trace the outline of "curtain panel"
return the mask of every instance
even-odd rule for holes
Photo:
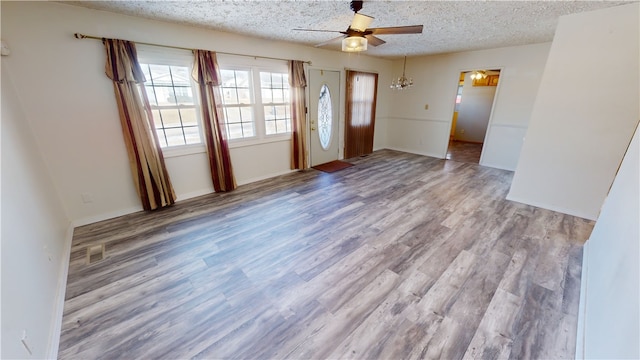
[[[107,77],[113,81],[115,95],[117,102],[124,139],[135,186],[144,209],[152,210],[174,204],[176,198],[165,164],[155,127],[150,106],[144,87],[145,78],[137,59],[135,44],[128,41],[113,39],[104,39],[103,43],[106,50],[107,59],[105,69]]]
[[[308,163],[306,153],[307,149],[306,134],[306,115],[305,88],[307,85],[304,70],[304,64],[302,61],[290,60],[289,65],[290,104],[291,108],[292,133],[291,150],[291,170],[308,168]]]
[[[345,135],[345,159],[372,153],[374,136],[378,75],[374,73],[370,73],[354,71],[346,71],[346,83],[347,91],[346,98]]]
[[[203,50],[194,50],[194,63],[192,76],[199,85],[205,137],[213,185],[216,192],[232,191],[237,187],[233,172],[225,126],[220,87],[221,80],[215,52]]]

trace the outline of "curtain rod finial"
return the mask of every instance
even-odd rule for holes
[[[74,37],[77,39],[84,39],[86,36],[82,34],[78,33],[74,33]]]

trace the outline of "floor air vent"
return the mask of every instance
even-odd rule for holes
[[[87,246],[87,253],[86,257],[87,261],[87,264],[92,264],[99,261],[104,259],[105,257],[105,246],[104,244],[101,244],[97,245]]]

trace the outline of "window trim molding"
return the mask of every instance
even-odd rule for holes
[[[201,143],[202,144],[191,144],[175,146],[170,146],[162,148],[162,153],[165,158],[170,158],[183,156],[196,154],[203,153],[207,152],[205,144]]]
[[[251,105],[253,111],[255,136],[249,137],[228,139],[229,147],[232,148],[249,146],[282,141],[290,141],[292,137],[292,123],[289,127],[290,131],[286,133],[270,134],[266,135],[266,124],[264,112],[264,106],[269,104],[263,103],[260,82],[260,72],[267,72],[288,74],[287,61],[281,60],[249,59],[249,58],[223,54],[218,57],[219,66],[221,70],[242,70],[250,72],[252,96],[253,103]]]
[[[271,143],[280,142],[288,142],[292,140],[291,134],[289,133],[284,136],[282,134],[270,135],[267,137],[259,139],[252,138],[244,139],[234,139],[239,141],[229,141],[229,147],[230,149],[246,147],[257,146]]]
[[[194,108],[200,141],[199,143],[161,146],[164,157],[172,157],[203,152],[199,148],[206,152],[202,115],[202,108],[199,99],[199,89],[196,82],[191,76],[194,60],[192,52],[186,50],[174,49],[159,49],[153,46],[142,45],[137,47],[138,60],[140,64],[164,65],[186,67],[193,95],[193,107],[189,106],[185,108]],[[160,107],[162,106],[156,106],[150,104],[151,109],[173,108],[180,109],[180,105]],[[148,78],[143,86],[152,86]],[[155,118],[154,121],[159,121]]]

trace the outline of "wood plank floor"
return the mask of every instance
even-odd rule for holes
[[[176,359],[181,358],[290,359],[537,358],[551,359],[574,358],[580,282],[582,245],[591,232],[593,222],[505,200],[513,173],[471,164],[385,150],[350,160],[355,166],[330,174],[311,169],[239,187],[233,193],[205,195],[153,213],[138,213],[75,229],[70,263],[59,355],[63,359]],[[86,247],[106,243],[106,259],[86,265]]]
[[[446,159],[453,160],[460,162],[471,163],[478,164],[480,161],[483,144],[479,143],[473,143],[454,140],[450,140],[447,150]]]

